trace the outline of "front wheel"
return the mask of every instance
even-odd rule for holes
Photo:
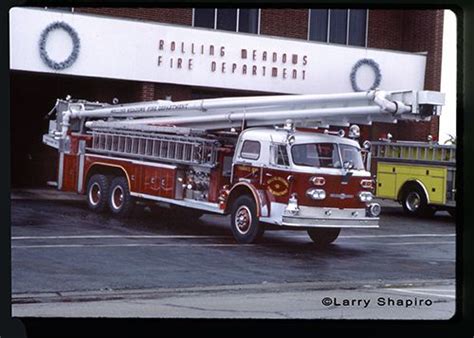
[[[130,194],[130,192],[127,179],[124,177],[115,177],[112,181],[110,185],[108,202],[109,208],[113,214],[124,217],[128,216],[131,212],[135,203],[133,198]]]
[[[234,237],[238,243],[243,244],[255,243],[261,238],[264,232],[264,226],[259,221],[257,215],[255,202],[250,196],[239,196],[232,205],[231,222],[231,228]]]
[[[309,236],[316,245],[323,247],[328,245],[335,241],[339,235],[341,229],[339,228],[316,228],[314,229],[310,229],[307,231]]]

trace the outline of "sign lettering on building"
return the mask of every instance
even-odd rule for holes
[[[158,45],[159,54],[157,58],[157,67],[164,67],[178,70],[184,68],[190,71],[193,71],[193,62],[195,58],[205,57],[208,61],[207,66],[210,72],[216,73],[253,76],[258,77],[266,77],[273,78],[280,77],[284,79],[301,80],[306,80],[306,66],[308,63],[308,56],[294,53],[288,54],[283,52],[241,48],[239,59],[226,59],[226,51],[231,47],[209,45],[192,42],[189,45],[184,42],[168,41],[160,39]],[[256,64],[258,60],[264,64]]]

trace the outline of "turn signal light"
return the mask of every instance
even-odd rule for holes
[[[360,181],[360,183],[362,187],[362,188],[371,189],[373,188],[373,180],[371,179],[364,179]]]
[[[318,177],[314,176],[310,178],[310,182],[314,185],[317,186],[321,186],[325,185],[326,182],[324,177]]]

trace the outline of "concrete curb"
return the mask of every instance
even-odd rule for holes
[[[308,282],[286,283],[271,283],[236,285],[210,286],[202,287],[176,288],[165,288],[122,290],[67,291],[61,292],[27,293],[12,294],[12,304],[45,303],[68,302],[80,302],[112,300],[129,299],[155,299],[180,296],[187,296],[195,294],[207,294],[232,293],[236,294],[243,293],[247,294],[264,292],[269,293],[274,293],[294,291],[337,290],[372,289],[415,287],[435,285],[452,285],[456,281],[443,279],[444,280],[415,280],[410,281],[402,280],[384,281],[380,280],[372,281],[359,281],[355,283],[341,282]]]

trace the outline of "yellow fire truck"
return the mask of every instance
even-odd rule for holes
[[[376,178],[376,198],[389,199],[400,202],[404,210],[408,214],[422,216],[431,216],[438,210],[447,210],[454,218],[455,214],[456,174],[456,148],[455,144],[444,145],[433,142],[395,141],[386,139],[379,141],[365,144],[366,148],[370,149],[367,155],[367,167]]]

